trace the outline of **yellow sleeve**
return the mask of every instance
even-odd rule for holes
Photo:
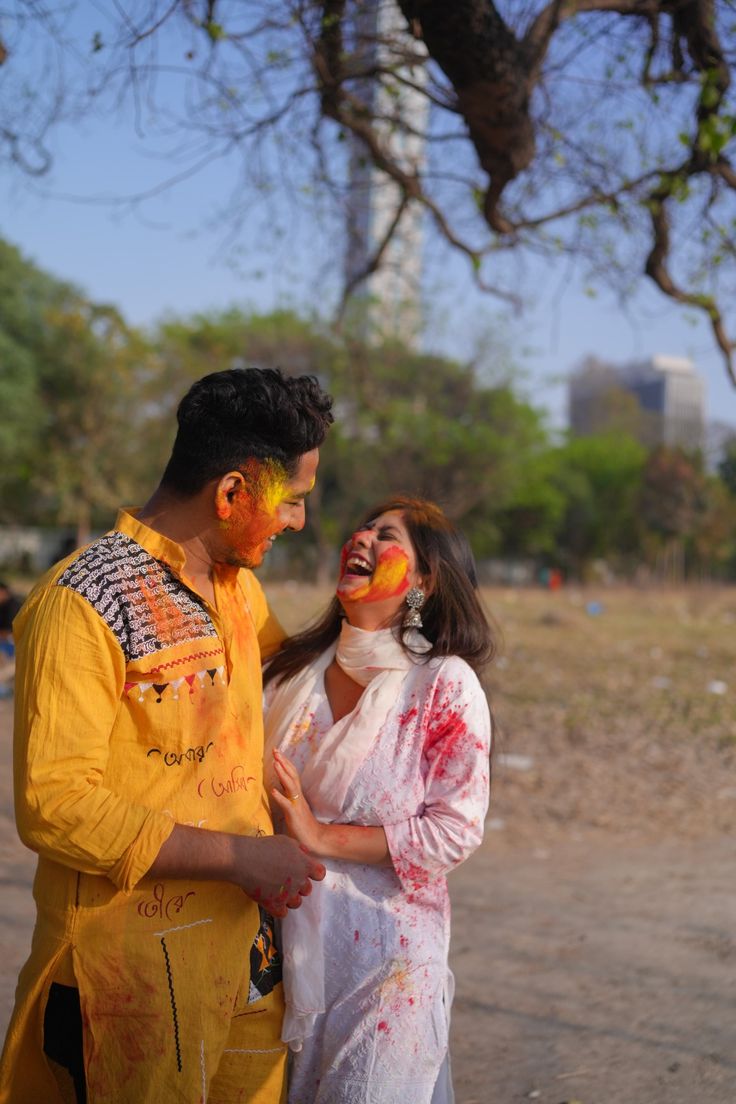
[[[251,571],[247,570],[241,572],[242,585],[246,596],[246,600],[253,616],[259,643],[262,661],[266,660],[277,650],[286,638],[287,634],[278,619],[269,607],[264,593],[260,584]]]
[[[112,736],[125,679],[125,657],[107,626],[82,597],[66,588],[52,585],[35,593],[16,622],[16,654],[14,768],[16,817],[19,834],[26,846],[48,858],[85,873],[105,874],[122,890],[129,891],[151,865],[175,824],[168,815],[128,802],[123,794],[111,791],[103,782]]]

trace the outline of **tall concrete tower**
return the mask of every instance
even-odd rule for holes
[[[424,47],[409,35],[396,0],[353,0],[355,49],[365,67],[394,71],[400,79],[368,80],[356,82],[356,95],[366,101],[380,136],[403,171],[414,172],[423,166],[425,154],[424,134],[429,114],[429,102],[422,92],[426,79],[425,66],[407,64],[406,55],[417,55]],[[408,204],[384,254],[380,267],[356,288],[350,299],[349,310],[368,339],[397,337],[410,346],[417,345],[422,329],[421,288],[423,236],[422,211],[417,204]],[[345,284],[348,288],[357,275],[364,271],[388,232],[398,209],[401,193],[398,185],[376,170],[358,139],[350,136],[350,149]],[[402,77],[410,81],[414,88],[401,81]]]

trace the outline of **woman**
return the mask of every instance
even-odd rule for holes
[[[283,1037],[294,1051],[288,1099],[295,1104],[422,1104],[453,1100],[446,1055],[452,978],[448,968],[449,906],[445,875],[480,844],[488,801],[490,720],[486,698],[475,672],[493,655],[491,632],[477,597],[472,557],[464,540],[434,503],[399,497],[376,508],[343,547],[336,597],[319,623],[288,641],[266,671],[266,758],[275,809],[290,834],[327,865],[327,878],[282,925],[286,1011]]]

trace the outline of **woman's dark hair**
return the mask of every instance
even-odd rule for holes
[[[333,420],[331,397],[324,393],[314,376],[289,377],[277,369],[246,368],[225,370],[207,375],[194,384],[180,402],[177,412],[178,429],[171,456],[163,475],[160,485],[186,498],[197,493],[209,482],[231,471],[240,470],[249,459],[278,461],[289,476],[293,475],[301,456],[321,445]]]
[[[426,580],[428,596],[421,610],[423,625],[421,632],[432,645],[431,650],[419,656],[412,652],[406,640],[407,631],[400,623],[395,629],[406,651],[423,661],[439,656],[458,655],[477,671],[491,660],[495,652],[493,633],[478,596],[475,565],[469,544],[436,504],[426,500],[399,495],[374,507],[363,520],[363,526],[388,511],[400,511],[412,542],[419,574]],[[270,662],[264,674],[264,682],[291,677],[322,653],[339,636],[343,613],[339,601],[334,597],[325,613],[304,631],[289,638]]]

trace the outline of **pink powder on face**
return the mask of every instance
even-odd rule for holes
[[[408,590],[410,585],[408,577],[409,561],[406,552],[397,545],[391,545],[380,553],[372,576],[353,590],[343,585],[342,574],[337,590],[338,597],[342,596],[347,600],[355,602],[382,601],[389,598],[398,597]]]

